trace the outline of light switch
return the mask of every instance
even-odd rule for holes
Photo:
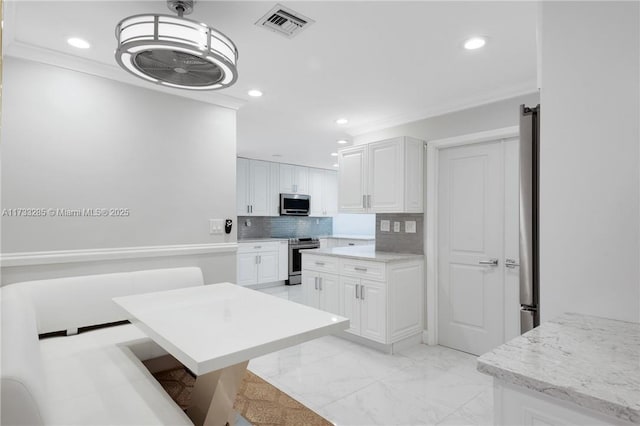
[[[400,227],[401,223],[396,221],[395,223],[394,221],[394,232],[400,232]]]
[[[416,233],[416,221],[405,221],[405,233]]]
[[[210,234],[223,234],[224,230],[224,220],[222,219],[210,219],[209,224],[209,230]]]
[[[380,231],[387,232],[391,231],[390,230],[390,220],[381,220],[380,223]]]

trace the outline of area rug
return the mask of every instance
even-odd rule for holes
[[[330,422],[258,376],[247,370],[233,408],[254,426],[332,426]],[[152,374],[165,390],[180,407],[184,409],[188,407],[195,380],[196,379],[184,366]]]

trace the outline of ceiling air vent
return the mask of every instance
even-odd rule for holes
[[[277,5],[255,23],[256,25],[280,34],[288,38],[292,38],[309,25],[315,22],[301,14],[279,4],[275,4]]]

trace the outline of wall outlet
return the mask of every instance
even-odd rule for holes
[[[400,232],[400,227],[401,223],[396,221],[395,223],[394,221],[394,232]]]
[[[391,231],[390,230],[390,220],[381,220],[380,223],[380,231],[387,232]]]
[[[222,219],[210,219],[209,222],[209,233],[212,234],[223,234],[224,232],[224,220]]]
[[[416,233],[416,221],[405,221],[405,233]]]

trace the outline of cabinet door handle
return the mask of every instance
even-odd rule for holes
[[[255,259],[255,263],[257,266],[258,262],[258,257],[256,254]]]
[[[262,247],[260,246],[254,246],[254,249],[259,249]]]
[[[371,194],[367,195],[367,200],[368,208],[371,208],[371,195],[369,195]]]
[[[366,208],[366,195],[362,194],[364,195],[361,197],[363,197],[362,206],[364,208]]]
[[[250,207],[251,206],[247,205],[247,213],[250,213]]]
[[[361,300],[365,300],[365,287],[362,285],[360,285],[360,298]]]
[[[259,264],[261,264],[261,255],[258,256]]]
[[[323,266],[326,264],[323,262],[319,262],[317,261],[314,263],[318,266]]]
[[[318,278],[319,284],[319,290],[322,291],[322,277],[320,277]]]
[[[315,290],[318,290],[318,277],[314,277],[314,280]]]
[[[359,284],[356,284],[355,289],[355,295],[356,299],[357,299],[361,298],[359,296]]]
[[[253,213],[253,205],[251,205],[251,213]]]
[[[354,270],[362,272],[367,272],[367,268],[358,267],[354,267]]]

